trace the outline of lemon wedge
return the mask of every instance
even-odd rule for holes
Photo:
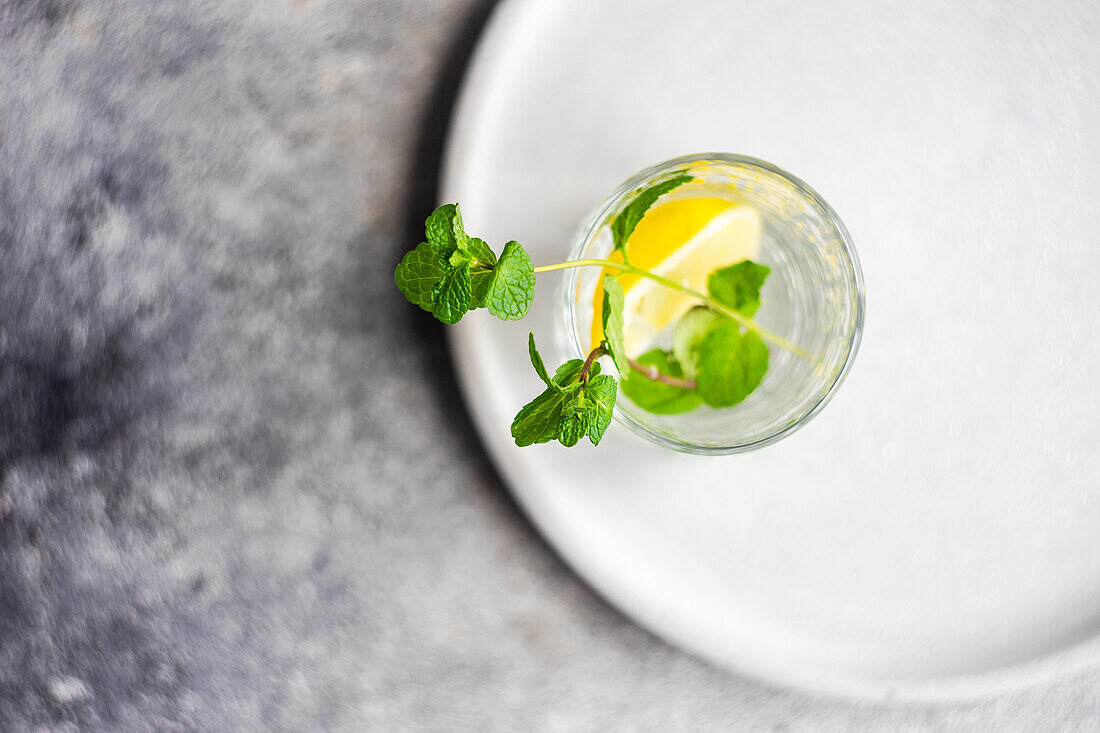
[[[648,211],[629,239],[628,250],[632,264],[701,292],[706,292],[707,277],[715,270],[757,256],[762,234],[762,222],[754,209],[717,198],[686,198],[661,204]],[[648,349],[660,333],[697,303],[693,298],[636,275],[624,274],[619,278],[624,290],[624,343],[627,354],[634,357]],[[598,316],[592,327],[592,343],[597,344],[604,338]],[[596,315],[602,307],[602,287],[598,287],[593,302]]]

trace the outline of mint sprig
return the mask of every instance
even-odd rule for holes
[[[768,367],[770,353],[759,335],[707,307],[699,306],[687,312],[676,325],[672,337],[672,355],[687,377],[694,380],[696,394],[702,402],[712,407],[729,407],[742,401],[759,386]],[[760,289],[770,270],[765,266],[747,260],[735,265],[717,270],[708,277],[708,287],[717,302],[746,316],[751,316],[759,307]]]
[[[610,423],[617,392],[616,380],[609,375],[600,375],[600,365],[591,358],[586,361],[575,359],[567,361],[558,368],[553,378],[550,378],[535,344],[534,335],[529,333],[529,352],[534,370],[548,387],[519,411],[511,427],[511,433],[518,447],[557,440],[567,447],[572,447],[586,435],[593,445],[598,445]]]
[[[578,358],[566,362],[559,367],[553,378],[553,384],[519,410],[511,426],[511,434],[517,446],[526,446],[556,440],[561,433],[562,409],[566,401],[578,387],[577,379],[584,362]]]
[[[760,306],[760,291],[771,270],[749,260],[711,272],[706,295],[628,263],[624,245],[649,208],[664,194],[694,179],[684,174],[638,192],[611,224],[615,246],[623,255],[621,262],[589,259],[535,267],[519,242],[508,242],[498,257],[485,241],[466,234],[459,209],[454,203],[438,207],[425,222],[425,240],[405,255],[395,270],[395,282],[407,298],[446,324],[457,323],[470,310],[484,308],[501,320],[520,320],[528,314],[533,300],[536,273],[589,265],[646,278],[700,301],[673,326],[671,351],[655,348],[634,360],[626,352],[624,337],[624,292],[615,274],[604,274],[600,320],[605,337],[585,358],[565,361],[551,377],[530,333],[528,346],[531,364],[546,388],[518,412],[510,430],[518,446],[556,441],[572,447],[585,438],[598,446],[610,424],[619,389],[639,408],[658,414],[677,414],[702,406],[727,407],[741,402],[761,384],[770,360],[765,340],[805,357],[804,351],[756,325],[751,319]],[[600,357],[611,357],[620,378],[601,373]]]
[[[495,316],[504,320],[520,320],[527,314],[533,299],[535,278],[533,265],[526,251],[516,241],[507,244],[499,260],[484,241],[465,232],[457,204],[447,204],[436,209],[427,219],[425,225],[426,240],[406,255],[395,270],[395,282],[409,300],[448,324],[457,323],[470,310],[485,307]]]

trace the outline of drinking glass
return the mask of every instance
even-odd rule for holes
[[[569,260],[604,259],[612,252],[611,222],[638,191],[687,172],[695,179],[664,196],[660,202],[692,197],[716,197],[755,209],[763,222],[762,239],[754,260],[772,269],[761,292],[761,306],[753,318],[758,325],[800,347],[807,355],[801,356],[769,344],[769,366],[760,386],[738,405],[724,408],[700,407],[684,414],[658,415],[640,409],[620,391],[614,417],[633,432],[661,446],[686,453],[720,455],[753,450],[775,442],[799,429],[824,408],[842,383],[858,351],[864,319],[863,281],[857,255],[847,230],[833,209],[808,185],[791,174],[765,161],[733,154],[711,153],[680,157],[650,167],[627,180],[593,210],[577,235]],[[571,356],[582,358],[589,352],[595,288],[603,272],[597,266],[568,269],[563,282],[564,339]],[[668,334],[655,345],[668,347]]]

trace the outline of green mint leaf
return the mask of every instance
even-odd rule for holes
[[[566,447],[573,447],[589,431],[589,422],[595,419],[595,406],[587,397],[587,387],[583,386],[569,393],[563,403],[557,439]]]
[[[751,317],[760,306],[760,290],[770,271],[769,267],[747,260],[715,271],[708,277],[708,289],[711,296],[720,302],[747,317]]]
[[[605,347],[611,356],[620,375],[626,374],[629,368],[624,343],[624,291],[616,278],[610,275],[605,275],[603,281],[602,323],[605,342]]]
[[[561,386],[567,387],[577,382],[580,372],[583,367],[584,361],[579,359],[572,359],[559,366],[554,375],[553,380]],[[597,375],[600,371],[600,365],[594,362],[589,371],[590,376]]]
[[[528,254],[518,242],[512,241],[506,244],[498,262],[490,277],[484,299],[485,306],[491,314],[503,320],[520,320],[526,316],[534,296],[535,277],[533,264]]]
[[[472,285],[469,261],[465,261],[448,269],[431,291],[432,306],[430,309],[437,318],[444,323],[451,324],[457,323],[470,308],[472,293]]]
[[[479,238],[473,237],[468,237],[461,248],[470,258],[476,264],[480,264],[486,268],[491,270],[497,263],[497,258],[495,254],[485,241]]]
[[[399,288],[411,302],[432,313],[441,321],[448,324],[457,323],[472,306],[473,298],[473,286],[470,258],[459,250],[447,250],[442,244],[425,242],[406,254],[395,270],[394,279]]]
[[[558,440],[567,447],[575,446],[586,435],[593,445],[598,445],[611,421],[617,391],[616,380],[610,375],[593,375],[592,371],[598,371],[594,364],[584,385],[567,395],[563,403]]]
[[[559,392],[563,390],[557,383],[551,380],[548,374],[544,363],[537,349],[533,333],[529,333],[529,353],[531,362],[537,374],[541,380],[554,390]]]
[[[547,388],[519,411],[511,426],[511,433],[516,445],[521,447],[539,443],[544,443],[557,439],[561,428],[563,405],[572,392],[582,389],[577,380],[584,363],[579,359],[573,359],[560,366],[552,379],[557,385],[556,389]]]
[[[726,321],[705,306],[696,306],[683,315],[675,326],[672,337],[672,355],[686,377],[690,379],[694,378],[699,348],[707,335],[714,327]]]
[[[589,420],[587,434],[592,445],[598,445],[611,422],[613,414],[613,409],[617,395],[617,385],[615,379],[608,374],[589,378],[587,388],[589,399],[594,406],[592,416]]]
[[[625,251],[626,244],[630,236],[649,208],[663,195],[684,184],[693,180],[691,176],[686,174],[682,174],[673,178],[652,186],[637,193],[631,201],[613,220],[611,227],[614,249]]]
[[[566,391],[558,392],[548,388],[522,408],[516,416],[511,427],[511,434],[517,446],[523,447],[534,444],[550,442],[557,439],[560,430],[562,406],[568,394]],[[579,390],[579,385],[574,385],[570,391]]]
[[[693,410],[703,403],[695,391],[652,380],[632,369],[622,379],[621,387],[623,394],[639,407],[654,414],[676,414]],[[641,366],[656,368],[659,373],[672,377],[683,378],[684,374],[680,365],[669,353],[658,347],[636,359]]]
[[[768,366],[769,354],[766,346],[759,336],[750,331],[742,334],[740,325],[732,322],[726,322],[711,330],[700,345],[695,379],[698,395],[707,404],[713,407],[725,407],[735,405],[743,400],[760,385]]]
[[[437,208],[425,221],[425,235],[428,242],[433,245],[450,251],[465,243],[467,237],[464,231],[461,216],[457,204],[446,204]]]
[[[479,308],[485,307],[488,290],[493,272],[493,269],[487,269],[480,265],[473,265],[470,270],[471,274],[471,295],[470,310],[475,310]]]
[[[471,265],[471,259],[465,251],[457,249],[452,252],[447,261],[451,268],[456,268],[464,265],[469,266]]]
[[[434,312],[435,306],[433,291],[450,268],[448,261],[449,256],[430,243],[422,243],[406,254],[395,270],[394,277],[396,284],[409,301],[428,311]]]
[[[469,236],[462,251],[472,260],[471,272],[472,286],[471,310],[484,307],[492,276],[497,263],[496,255],[483,239]]]

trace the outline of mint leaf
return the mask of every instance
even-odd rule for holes
[[[564,396],[558,440],[567,447],[572,447],[584,437],[588,436],[593,445],[598,445],[611,421],[617,389],[615,379],[609,375],[593,375],[599,371],[598,364],[593,364],[585,384]]]
[[[747,260],[715,271],[708,277],[708,289],[711,296],[720,302],[747,317],[751,317],[760,306],[760,290],[770,271],[769,267]]]
[[[605,347],[611,356],[620,375],[626,374],[629,368],[625,351],[623,331],[624,327],[624,291],[616,278],[606,274],[603,279],[603,292],[602,323],[605,342]]]
[[[512,241],[506,244],[498,262],[489,278],[484,297],[484,304],[491,314],[503,320],[519,320],[526,316],[534,296],[535,277],[533,264],[528,254],[518,242]]]
[[[562,391],[561,387],[555,382],[550,379],[543,361],[537,349],[533,333],[529,333],[529,354],[531,362],[537,374],[543,382],[556,391]]]
[[[698,395],[705,403],[713,407],[725,407],[735,405],[743,400],[759,386],[768,367],[768,349],[759,336],[752,332],[742,333],[739,324],[726,322],[711,330],[700,345],[695,379]]]
[[[559,366],[554,375],[553,379],[558,385],[567,386],[576,382],[583,366],[584,361],[579,359],[572,359]],[[597,375],[601,371],[599,363],[595,363],[590,367],[589,376]]]
[[[569,393],[563,403],[559,429],[557,439],[567,447],[573,447],[588,432],[589,422],[595,419],[595,405],[588,399],[584,388],[579,388]]]
[[[456,324],[471,307],[473,286],[469,259],[457,250],[447,254],[441,247],[428,243],[422,243],[406,254],[395,270],[394,279],[399,288],[411,302],[432,313],[439,320],[448,324]]]
[[[602,375],[594,377],[589,377],[587,387],[589,398],[594,406],[594,413],[589,420],[587,434],[592,445],[598,445],[611,422],[613,414],[613,409],[617,395],[617,387],[615,379],[609,375]]]
[[[447,261],[451,268],[456,268],[464,265],[471,266],[471,258],[467,252],[461,249],[455,249],[450,255]]]
[[[433,291],[449,269],[448,256],[437,247],[428,243],[422,243],[406,254],[395,270],[394,277],[396,283],[409,301],[428,311],[435,311]]]
[[[511,427],[511,434],[517,446],[522,447],[534,444],[550,442],[557,439],[560,430],[562,406],[567,394],[564,390],[560,392],[547,389],[522,408],[516,416]],[[579,385],[574,385],[572,389],[579,389]],[[581,365],[578,359],[578,372]]]
[[[490,283],[494,270],[486,268],[480,265],[473,265],[470,270],[471,276],[471,293],[470,309],[473,310],[484,307]]]
[[[652,380],[632,369],[622,379],[621,387],[623,394],[639,407],[654,414],[675,414],[690,411],[703,404],[695,391]],[[683,378],[684,374],[679,363],[667,352],[658,347],[636,359],[640,366],[656,368],[658,372],[667,376]]]
[[[449,268],[431,291],[432,306],[429,310],[442,322],[448,324],[457,323],[470,308],[472,293],[472,285],[469,262],[465,261]]]
[[[467,237],[465,243],[460,248],[477,264],[479,263],[488,269],[492,269],[497,263],[497,258],[494,252],[484,240],[474,237]]]
[[[694,378],[699,348],[708,333],[725,320],[704,306],[696,306],[683,315],[675,326],[672,337],[672,355],[686,377],[690,379]]]
[[[484,307],[490,280],[497,262],[497,258],[495,254],[483,240],[471,236],[467,241],[464,250],[465,254],[472,260],[471,271],[472,287],[471,310]]]
[[[557,439],[561,428],[562,407],[571,392],[581,389],[577,379],[584,362],[579,359],[573,359],[560,366],[554,376],[553,381],[557,385],[556,389],[547,388],[519,411],[511,426],[511,433],[517,445],[521,447],[538,443],[544,443]]]
[[[637,193],[631,201],[615,218],[612,222],[611,228],[614,250],[625,250],[626,244],[630,236],[647,211],[661,196],[682,185],[693,180],[691,176],[686,174],[682,174],[673,178],[652,186]]]
[[[429,215],[425,222],[425,235],[428,242],[435,246],[450,250],[454,249],[463,244],[466,239],[461,217],[457,204],[446,204],[439,207]]]

